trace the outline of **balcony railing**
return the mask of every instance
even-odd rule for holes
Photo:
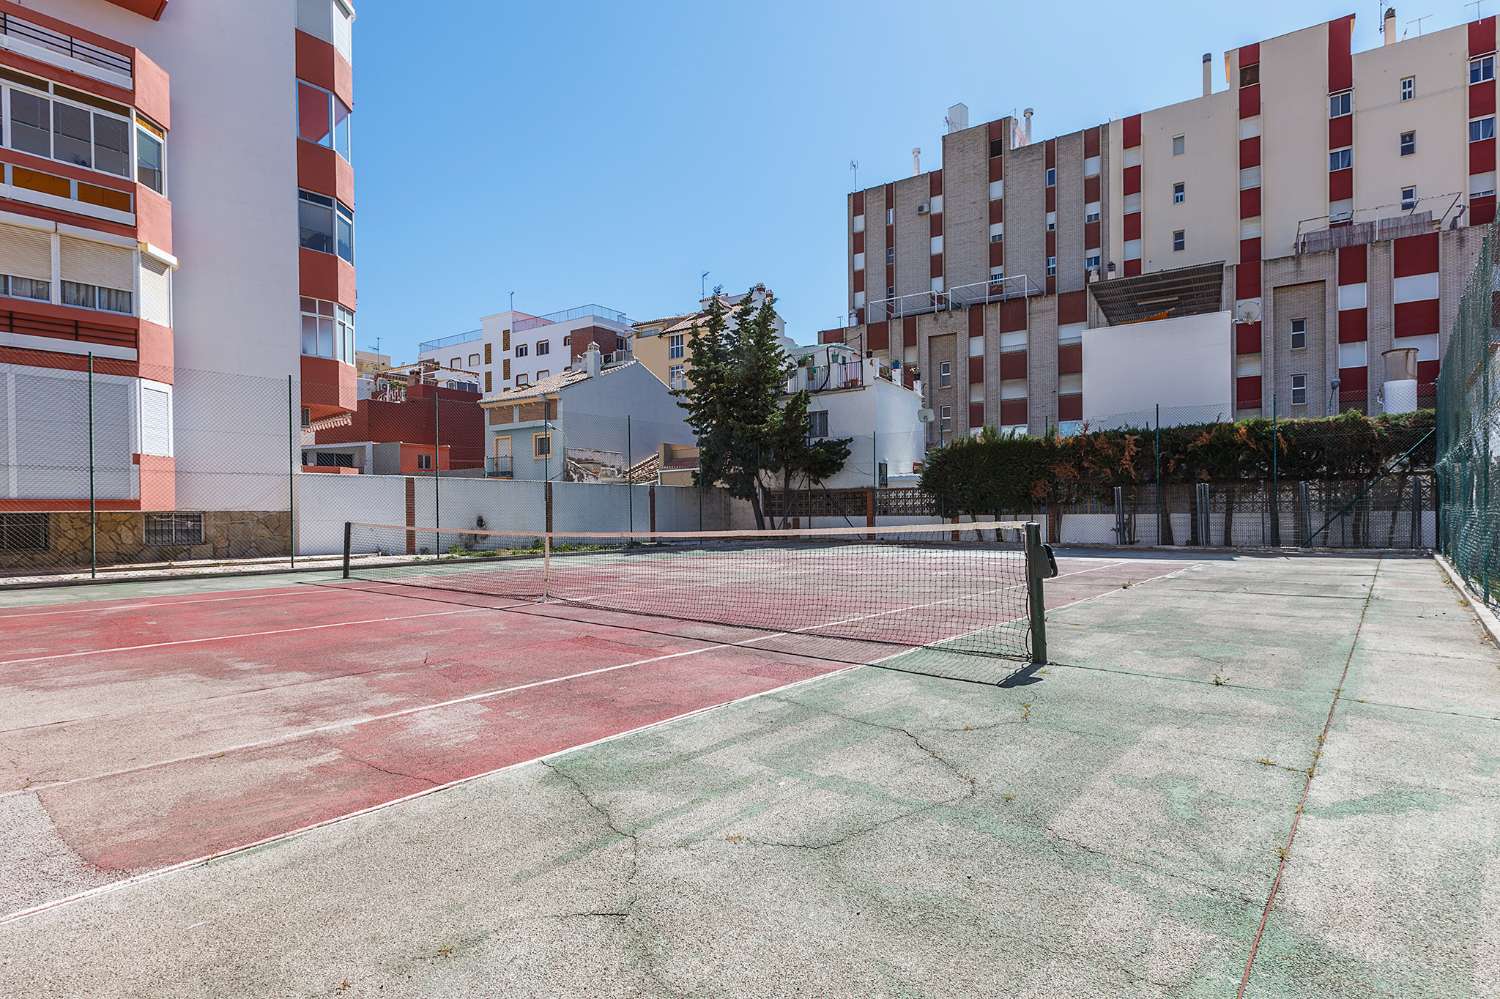
[[[483,329],[475,329],[454,334],[443,338],[419,343],[419,353],[445,348],[456,344],[482,340]]]
[[[90,44],[67,34],[51,29],[11,14],[0,12],[0,34],[34,45],[40,46],[58,54],[128,77],[133,78],[132,60],[122,54]]]
[[[56,319],[34,314],[6,310],[0,312],[0,333],[53,338],[131,348],[137,347],[137,335],[133,330],[85,321]],[[4,307],[3,303],[14,300],[0,298],[0,310]]]
[[[630,326],[631,320],[622,312],[595,304],[588,304],[541,316],[518,319],[513,323],[513,330],[517,332],[588,317],[592,317],[621,326]]]
[[[865,306],[863,321],[876,322],[967,307],[978,304],[989,304],[1042,293],[1042,288],[1030,283],[1026,274],[1021,274],[995,281],[988,281],[956,286],[941,292],[924,292],[871,301]],[[850,326],[859,325],[861,321],[857,311],[850,314]]]
[[[1346,217],[1319,216],[1299,221],[1293,248],[1293,254],[1324,252],[1431,232],[1452,218],[1457,219],[1462,215],[1461,195],[1456,192],[1423,197],[1406,202],[1361,209]]]
[[[514,476],[512,456],[493,456],[486,459],[486,475],[489,477],[510,478]]]

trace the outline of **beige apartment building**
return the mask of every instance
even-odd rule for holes
[[[703,298],[697,311],[634,323],[632,339],[632,356],[672,389],[686,388],[691,379],[691,343],[707,325],[709,298]],[[751,295],[753,304],[759,305],[770,293],[762,283],[747,292],[733,295],[718,294],[721,304],[731,314],[743,301],[746,294]],[[778,317],[777,334],[784,335],[784,324]]]
[[[1421,399],[1429,405],[1440,354],[1487,224],[1495,218],[1495,17],[1397,41],[1394,10],[1386,10],[1381,47],[1353,52],[1354,14],[1228,51],[1221,61],[1202,55],[1203,91],[1187,100],[1048,139],[1033,139],[1033,111],[969,127],[965,106],[951,108],[940,168],[848,195],[849,325],[820,333],[823,342],[847,342],[919,375],[927,388],[933,442],[988,425],[1037,433],[1083,420],[1083,330],[1127,323],[1223,311],[1232,313],[1233,346],[1223,360],[1232,378],[1234,414],[1320,415],[1347,407],[1377,412],[1382,350],[1415,347]]]

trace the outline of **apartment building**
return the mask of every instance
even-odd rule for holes
[[[515,387],[526,387],[557,374],[576,369],[591,342],[599,345],[601,352],[608,358],[623,358],[629,354],[632,330],[631,321],[622,313],[594,303],[538,316],[512,309],[482,317],[480,328],[419,344],[419,360],[478,373],[481,390],[487,394]]]
[[[11,459],[0,487],[0,506],[34,519],[28,535],[45,548],[53,514],[88,509],[88,456],[76,442],[88,440],[85,376],[92,358],[97,507],[136,514],[120,530],[194,551],[213,540],[216,520],[260,518],[282,542],[288,458],[285,435],[253,433],[290,409],[308,424],[347,418],[355,405],[354,200],[351,137],[353,8],[344,0],[272,0],[242,4],[157,0],[0,0],[0,106],[5,111],[0,163],[0,406]],[[275,495],[262,485],[280,475]]]
[[[1380,47],[1353,52],[1354,14],[1228,51],[1219,64],[1202,55],[1202,93],[1184,101],[1046,139],[1034,139],[1032,110],[970,127],[963,104],[951,109],[939,168],[848,195],[849,325],[819,333],[822,342],[844,342],[925,375],[932,442],[988,425],[1034,433],[1085,419],[1084,330],[1228,311],[1234,334],[1222,360],[1233,392],[1224,407],[1238,415],[1320,415],[1344,408],[1380,411],[1381,353],[1394,347],[1416,348],[1421,397],[1430,401],[1440,354],[1487,224],[1495,218],[1495,17],[1397,41],[1394,9],[1385,11]],[[1170,352],[1155,363],[1174,366]]]
[[[686,388],[691,380],[691,343],[707,325],[709,305],[713,295],[700,300],[696,311],[634,323],[632,354],[673,390]],[[759,307],[771,293],[764,284],[758,284],[748,292],[730,295],[721,294],[717,296],[724,309],[732,314],[726,319],[733,324],[733,313],[749,295],[754,306]],[[784,339],[785,324],[778,315],[776,322],[776,334]]]

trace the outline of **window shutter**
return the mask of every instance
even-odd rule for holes
[[[51,281],[51,238],[49,234],[18,226],[0,224],[0,273],[44,281]]]
[[[61,276],[64,280],[124,291],[133,291],[134,285],[135,254],[132,250],[62,235],[60,249]]]
[[[171,409],[170,396],[167,391],[143,386],[141,398],[141,454],[171,456]]]
[[[148,256],[142,254],[140,278],[140,315],[143,320],[163,326],[171,326],[169,270],[167,266]]]

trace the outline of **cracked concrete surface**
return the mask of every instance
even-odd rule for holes
[[[1476,638],[1477,627],[1426,561],[1256,558],[1222,561],[1052,614],[1055,664],[1033,685],[1005,690],[876,669],[857,670],[486,778],[202,867],[0,926],[0,994],[34,996],[794,996],[1219,997],[1236,995],[1305,783],[1309,800],[1244,993],[1257,999],[1493,995],[1500,954],[1500,651]],[[34,838],[36,816],[0,820]],[[1346,663],[1348,669],[1325,741],[1320,739]]]

